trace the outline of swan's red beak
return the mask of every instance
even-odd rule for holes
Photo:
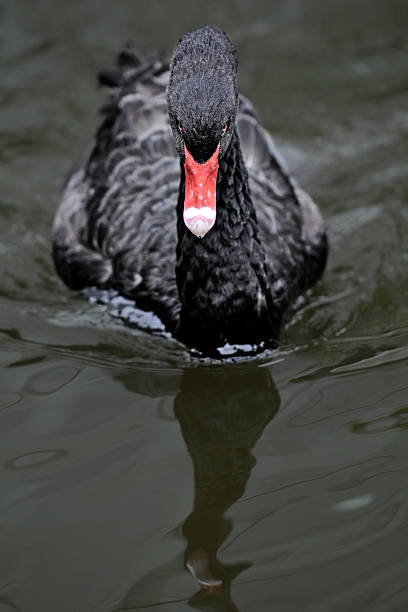
[[[213,227],[216,217],[216,184],[218,168],[219,144],[216,150],[209,160],[202,164],[197,163],[184,145],[185,161],[185,187],[184,210],[183,216],[185,224],[190,231],[198,237],[202,237]]]

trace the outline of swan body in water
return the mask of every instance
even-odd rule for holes
[[[71,175],[65,187],[53,229],[53,256],[57,271],[68,286],[77,290],[92,286],[104,289],[113,289],[136,302],[138,307],[158,315],[169,332],[188,346],[207,352],[224,345],[273,346],[277,341],[283,317],[295,299],[317,281],[326,265],[327,241],[323,220],[314,202],[290,177],[281,162],[270,137],[259,124],[251,104],[236,88],[237,55],[227,36],[215,27],[204,26],[187,33],[178,43],[169,66],[157,58],[141,60],[129,45],[119,56],[118,69],[101,71],[100,82],[110,88],[110,100],[103,110],[104,117],[90,155]]]

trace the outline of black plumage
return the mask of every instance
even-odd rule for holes
[[[188,345],[207,351],[227,343],[266,346],[276,342],[284,313],[295,299],[318,279],[324,268],[328,251],[324,224],[316,205],[292,180],[282,166],[270,137],[259,125],[250,102],[236,92],[236,53],[224,33],[207,25],[186,34],[176,47],[170,68],[157,56],[142,61],[129,45],[119,56],[118,69],[100,72],[100,82],[111,87],[111,97],[89,158],[69,179],[54,223],[53,254],[57,271],[70,288],[79,289],[89,286],[112,288],[135,300],[139,308],[155,312],[172,334]],[[183,220],[185,179],[184,146],[201,165],[214,153],[219,143],[219,164],[216,187],[217,217],[214,225],[202,239],[190,232]]]

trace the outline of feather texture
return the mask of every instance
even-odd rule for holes
[[[139,308],[154,311],[162,320],[169,331],[188,345],[207,350],[226,343],[270,344],[276,342],[284,313],[297,296],[309,288],[321,275],[326,262],[327,244],[324,224],[314,201],[292,181],[281,162],[270,137],[259,124],[250,102],[235,91],[235,53],[225,34],[206,26],[188,34],[177,46],[173,60],[169,87],[170,68],[157,57],[141,60],[130,45],[120,54],[116,71],[100,71],[100,81],[111,89],[110,101],[103,109],[104,117],[89,158],[72,175],[66,185],[54,225],[53,254],[57,271],[70,288],[79,289],[89,286],[112,288],[135,300]],[[200,162],[205,161],[217,145],[216,130],[228,121],[227,134],[221,144],[217,184],[217,218],[214,226],[201,240],[190,233],[183,223],[184,165],[180,144],[184,140]],[[175,134],[179,112],[185,119],[186,126]],[[226,99],[225,110],[220,109],[220,99]],[[193,96],[205,90],[198,101]]]

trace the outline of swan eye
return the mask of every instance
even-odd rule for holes
[[[228,124],[225,124],[225,125],[222,130],[222,134],[223,136],[226,132],[228,128]]]
[[[182,126],[180,122],[178,122],[177,126],[179,131],[182,132]]]

